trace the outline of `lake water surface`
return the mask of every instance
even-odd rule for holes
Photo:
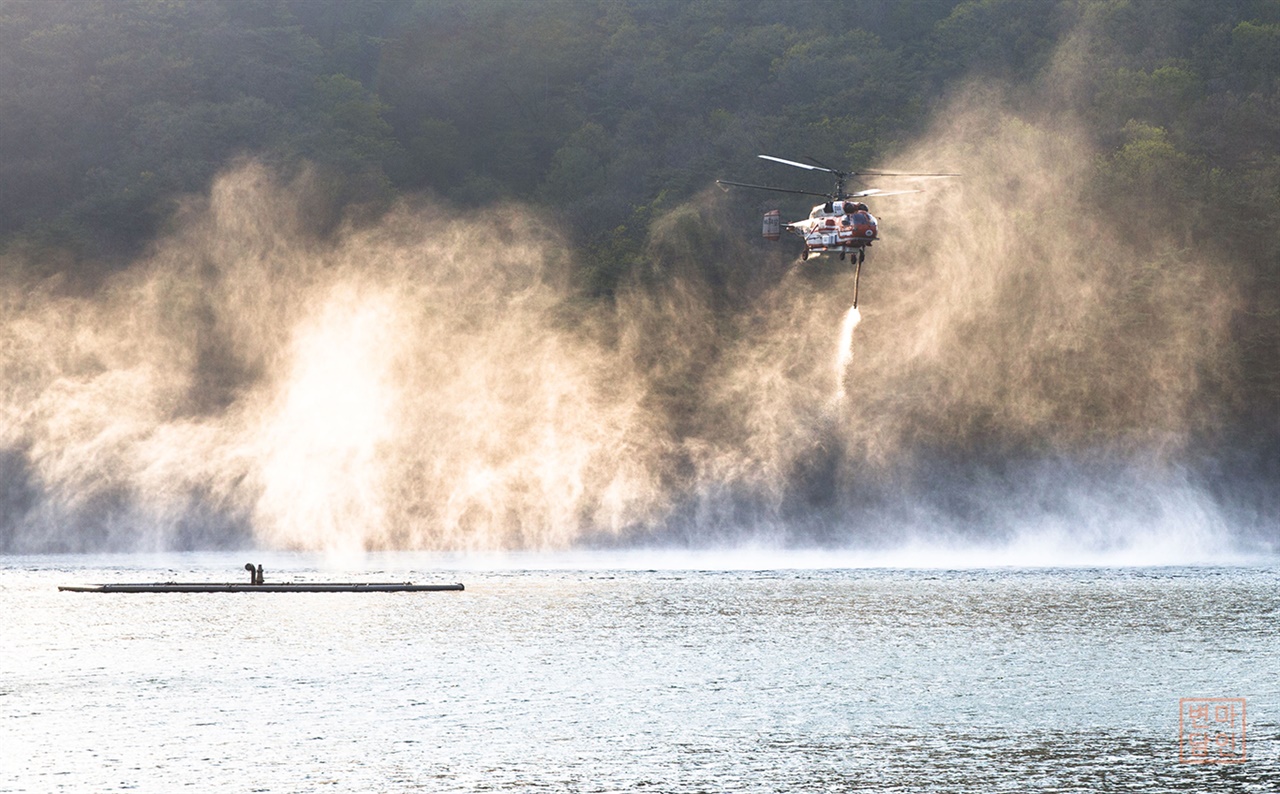
[[[318,556],[197,554],[0,558],[0,791],[457,791],[889,791],[1278,791],[1280,783],[1280,565],[1151,568],[823,569],[821,555],[773,555],[746,568],[717,571],[713,552],[692,557],[586,553],[476,558],[407,554],[371,555],[349,570],[335,570]],[[250,558],[265,565],[269,580],[463,581],[466,592],[378,594],[86,594],[58,592],[59,583],[248,579],[241,567]],[[1245,698],[1247,705],[1246,761],[1232,764],[1180,763],[1180,698]]]

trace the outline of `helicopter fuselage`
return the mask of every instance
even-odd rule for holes
[[[814,206],[808,219],[784,224],[785,228],[803,239],[805,247],[804,259],[829,252],[844,255],[857,252],[870,246],[878,237],[878,221],[861,202],[835,201]]]
[[[871,176],[880,177],[932,178],[958,176],[957,174],[889,172],[865,172],[843,171],[829,167],[810,157],[808,164],[761,153],[759,158],[801,169],[828,173],[835,177],[834,192],[824,193],[807,190],[725,180],[716,180],[723,188],[738,187],[783,193],[825,197],[827,202],[814,206],[807,219],[783,224],[778,209],[769,210],[763,217],[762,233],[765,239],[778,241],[783,228],[801,237],[804,243],[801,260],[826,253],[838,254],[841,261],[850,255],[855,261],[853,306],[857,308],[858,278],[867,250],[878,237],[878,221],[858,199],[872,196],[881,197],[920,192],[915,189],[889,191],[873,188],[847,193],[845,187],[849,180]]]

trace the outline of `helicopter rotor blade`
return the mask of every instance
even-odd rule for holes
[[[848,198],[877,197],[882,197],[923,192],[918,190],[884,191],[880,189],[869,189],[850,194]]]
[[[932,178],[958,177],[963,175],[956,173],[916,173],[894,172],[854,172],[849,175],[860,177],[866,176],[875,177],[899,177]]]
[[[829,194],[808,191],[789,189],[723,180],[717,180],[717,184],[765,190],[776,192],[788,193],[819,197],[824,198],[831,198]]]
[[[833,168],[826,164],[809,155],[805,155],[804,159],[817,166],[831,173],[841,176],[847,176],[849,172],[842,172]]]
[[[808,170],[821,171],[838,174],[841,172],[822,166],[807,164],[767,155],[761,154],[759,158],[777,162]]]
[[[781,163],[808,170],[821,171],[847,177],[901,177],[934,178],[957,177],[962,175],[957,173],[930,173],[877,171],[857,172],[844,172],[830,167],[810,156],[805,156],[811,163],[803,163],[773,156],[761,154],[759,158]]]

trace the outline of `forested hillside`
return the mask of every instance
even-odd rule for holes
[[[48,328],[56,300],[137,288],[163,324],[195,305],[176,325],[193,338],[170,362],[194,379],[192,406],[165,408],[164,423],[235,407],[251,383],[270,383],[271,356],[219,312],[270,293],[269,275],[241,268],[180,259],[203,215],[182,216],[196,196],[236,210],[260,200],[258,220],[304,224],[314,239],[341,238],[316,261],[358,257],[358,235],[408,207],[427,206],[481,257],[498,250],[450,221],[501,206],[514,223],[551,228],[583,335],[637,372],[656,482],[672,490],[709,444],[741,454],[730,475],[707,464],[708,480],[760,469],[754,446],[707,428],[747,427],[764,447],[777,427],[735,414],[746,400],[709,392],[710,367],[778,366],[778,384],[829,378],[825,351],[804,377],[785,369],[786,347],[768,352],[750,340],[781,323],[805,340],[800,318],[832,309],[799,286],[755,305],[741,288],[747,273],[780,280],[781,247],[763,253],[757,234],[763,194],[715,191],[716,178],[829,189],[829,184],[754,156],[811,157],[843,168],[957,171],[970,216],[949,205],[905,202],[885,211],[906,233],[877,248],[880,303],[920,350],[945,330],[952,358],[914,359],[867,388],[871,407],[857,414],[899,421],[898,438],[965,457],[992,437],[1041,452],[1069,436],[1087,447],[1212,437],[1216,451],[1248,446],[1244,468],[1275,478],[1280,416],[1280,0],[191,0],[0,0],[0,260],[11,313]],[[813,423],[776,478],[787,499],[809,504],[850,489],[813,483],[825,477],[863,483],[846,462],[813,462],[834,447]],[[42,385],[7,400],[28,424],[58,387],[62,364],[31,364],[34,334],[14,329],[7,367]],[[13,430],[9,502],[35,505],[37,458],[37,431]],[[196,293],[165,307],[157,290],[117,279],[141,262],[154,285],[165,267],[191,267]],[[640,294],[628,285],[662,283],[661,263],[679,260],[703,280],[687,294]],[[911,357],[873,330],[866,341],[881,374]],[[306,175],[298,218],[279,210],[297,194],[262,186],[267,172],[282,185]],[[984,376],[942,368],[969,352],[992,363]],[[872,442],[848,441],[847,459],[875,460]],[[246,193],[216,180],[231,171],[257,187]],[[370,232],[370,251],[405,245]],[[698,418],[714,395],[726,416]],[[474,293],[490,276],[455,277]],[[807,209],[799,197],[780,200],[788,214]],[[747,391],[762,401],[775,397],[757,381]],[[78,351],[85,333],[71,330],[67,350]],[[790,321],[765,304],[786,300]],[[778,396],[777,415],[800,411]],[[239,225],[217,243],[234,248]],[[308,274],[290,301],[318,281]],[[948,316],[929,315],[945,297]],[[485,316],[499,324],[505,303]]]
[[[401,192],[430,190],[472,207],[508,196],[538,203],[574,223],[577,241],[590,247],[627,223],[630,240],[644,240],[645,207],[682,201],[718,177],[761,173],[750,158],[759,151],[805,154],[854,168],[881,162],[920,130],[959,82],[978,79],[1007,81],[1033,111],[1048,90],[1044,79],[1062,44],[1079,63],[1069,98],[1086,129],[1112,153],[1098,168],[1098,197],[1118,207],[1168,208],[1170,222],[1195,224],[1200,234],[1262,263],[1275,263],[1277,254],[1277,140],[1280,133],[1280,3],[1257,0],[1206,3],[1189,0],[853,0],[846,2],[547,0],[375,0],[357,4],[334,0],[88,0],[74,3],[4,0],[0,6],[0,230],[5,242],[68,245],[89,256],[137,248],[162,225],[177,194],[206,191],[211,177],[236,156],[249,154],[285,168],[309,161],[329,169],[337,201],[384,202]]]

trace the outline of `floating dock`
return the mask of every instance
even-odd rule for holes
[[[464,591],[464,585],[460,583],[438,584],[424,584],[384,582],[352,583],[335,582],[254,584],[240,583],[192,583],[167,582],[163,583],[129,583],[76,585],[58,586],[59,591],[106,593],[161,593],[288,592],[417,592]]]
[[[192,583],[174,582],[152,583],[120,583],[58,586],[60,591],[106,593],[197,593],[260,592],[422,592],[461,591],[465,589],[462,583],[436,584],[416,584],[409,582],[297,582],[265,583],[263,566],[250,563],[243,566],[250,574],[250,583]]]

